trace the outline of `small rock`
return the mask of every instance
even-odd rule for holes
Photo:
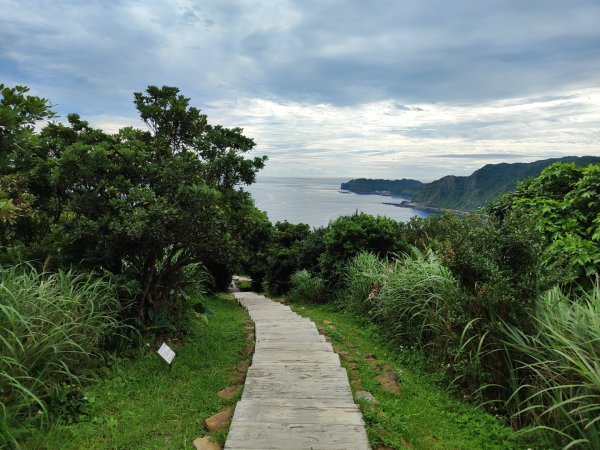
[[[379,364],[376,358],[371,357],[368,355],[367,354],[366,360],[371,368],[375,370],[379,370]]]
[[[323,320],[322,323],[326,325],[332,325],[332,321],[331,323],[329,320]]]
[[[225,400],[230,400],[241,390],[242,386],[240,385],[233,385],[235,386],[230,386],[225,388],[218,392],[217,396]]]
[[[356,391],[355,394],[356,398],[365,400],[370,403],[377,404],[379,404],[379,402],[370,392],[366,391]]]
[[[236,373],[229,377],[229,381],[236,384],[242,384],[245,382],[246,376],[246,372],[236,372]]]
[[[375,380],[379,382],[384,390],[391,393],[396,394],[401,394],[401,389],[398,383],[399,375],[395,372],[387,372],[382,374],[375,377]]]
[[[253,343],[248,343],[240,352],[240,354],[249,354],[254,352],[255,346]]]
[[[250,366],[250,360],[241,360],[237,365],[237,371],[240,372],[247,372]]]
[[[209,440],[211,439],[207,436],[204,437],[195,439],[192,443],[196,449],[197,450],[221,450],[221,448],[219,444]]]
[[[363,390],[363,388],[361,382],[358,380],[352,380],[350,383],[354,391],[359,391]]]
[[[376,434],[380,437],[384,437],[387,435],[387,431],[384,427],[380,426],[376,428]]]
[[[225,428],[228,424],[233,414],[233,408],[229,408],[216,414],[206,419],[205,420],[205,425],[208,431],[213,432],[219,431]]]
[[[351,358],[348,352],[342,351],[340,352],[338,352],[339,358],[340,356],[341,361],[347,362],[351,361]]]

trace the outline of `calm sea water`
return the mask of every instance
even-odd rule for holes
[[[387,216],[399,221],[408,221],[412,216],[426,217],[429,213],[414,209],[397,207],[383,204],[383,202],[399,202],[405,199],[394,197],[387,197],[375,195],[360,195],[352,193],[343,193],[339,185],[349,179],[337,178],[270,178],[262,177],[254,184],[246,188],[253,196],[257,207],[267,213],[269,218],[273,223],[285,220],[291,223],[306,223],[314,227],[326,226],[330,221],[340,216],[352,214],[357,211],[375,215]]]

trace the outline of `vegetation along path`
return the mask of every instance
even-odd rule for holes
[[[370,449],[361,412],[354,402],[345,369],[341,367],[339,357],[310,320],[299,316],[286,306],[254,293],[236,291],[235,296],[248,311],[255,324],[256,346],[254,357],[246,379],[242,398],[237,404],[225,447],[227,449],[336,449],[350,448],[357,449]]]

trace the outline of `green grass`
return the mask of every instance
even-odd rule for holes
[[[51,274],[39,272],[27,264],[0,270],[0,447],[15,444],[23,428],[40,426],[58,420],[69,420],[69,403],[79,395],[79,386],[101,362],[106,349],[125,341],[118,337],[129,330],[118,321],[121,307],[116,295],[116,286],[107,278],[102,278],[90,273],[59,272]]]
[[[249,281],[242,281],[238,283],[238,289],[241,291],[251,291],[252,289],[252,283]]]
[[[519,385],[510,400],[516,404],[514,418],[537,425],[531,430],[547,429],[552,430],[566,448],[600,448],[600,291],[597,287],[591,292],[579,295],[566,295],[557,288],[547,292],[539,301],[530,319],[536,326],[535,334],[528,334],[513,326],[505,325],[507,352],[513,358],[513,383]]]
[[[475,407],[455,399],[448,391],[442,388],[436,375],[425,373],[417,369],[419,357],[413,352],[395,352],[380,336],[375,326],[350,314],[337,311],[329,305],[302,304],[293,306],[299,314],[309,317],[326,330],[333,344],[349,354],[343,364],[347,367],[353,389],[363,389],[373,394],[380,404],[374,406],[360,400],[370,441],[373,446],[380,444],[398,449],[407,447],[417,449],[496,449],[527,448],[527,443],[516,441],[513,431],[498,419]],[[401,395],[387,393],[374,378],[379,374],[368,362],[368,354],[373,355],[377,365],[395,370],[400,376]],[[324,319],[331,321],[334,326],[322,325]]]
[[[222,400],[216,396],[217,392],[230,384],[229,377],[235,373],[237,362],[243,358],[240,351],[244,346],[245,339],[244,323],[247,319],[246,312],[225,294],[205,299],[205,306],[214,313],[207,326],[200,319],[194,322],[191,336],[182,343],[173,343],[176,355],[171,369],[157,355],[154,346],[136,361],[117,361],[108,376],[89,386],[85,393],[90,403],[90,415],[87,421],[71,425],[56,425],[46,432],[37,432],[23,447],[34,450],[41,449],[189,449],[194,439],[208,434],[204,429],[203,421],[226,406],[235,404],[236,398],[229,401]],[[225,437],[225,432],[220,432],[213,436],[223,444]]]

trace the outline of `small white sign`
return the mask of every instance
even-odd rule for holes
[[[159,347],[158,354],[169,364],[171,364],[176,354],[175,353],[166,343],[163,343],[160,348]]]

